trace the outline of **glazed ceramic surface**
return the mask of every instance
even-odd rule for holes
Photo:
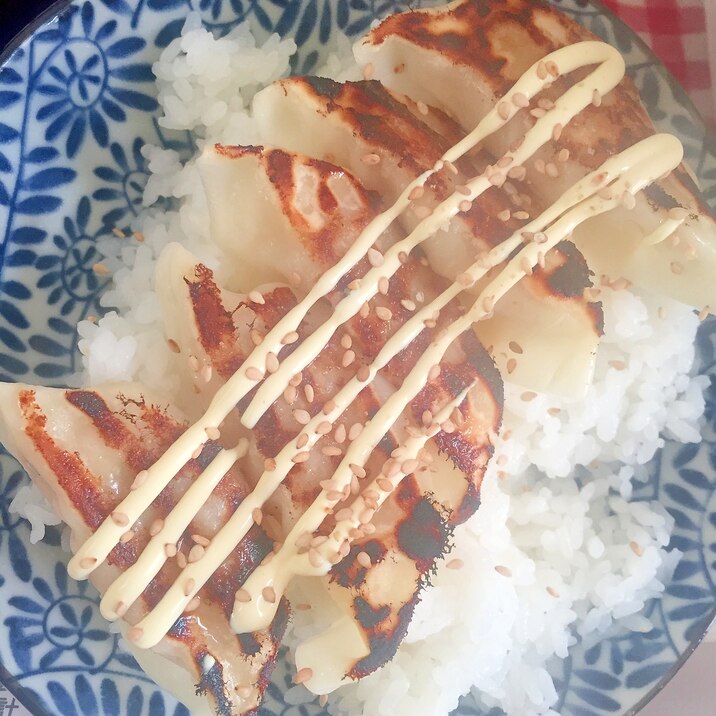
[[[0,380],[60,385],[78,367],[76,324],[81,317],[101,311],[97,301],[107,282],[91,270],[99,256],[94,244],[99,235],[127,224],[139,210],[148,169],[139,149],[146,141],[192,152],[190,136],[165,136],[155,122],[158,111],[151,65],[180,30],[188,11],[199,10],[207,26],[221,34],[247,19],[258,34],[293,35],[299,46],[294,71],[305,74],[316,68],[337,30],[358,37],[376,17],[427,3],[371,0],[78,0],[58,6],[6,55],[0,74],[0,346]],[[68,579],[57,528],[40,544],[30,545],[28,525],[7,510],[15,492],[27,478],[10,455],[1,454],[0,469],[0,678],[32,712],[38,715],[186,716],[187,710],[153,684],[123,650],[99,614],[97,594],[90,586]],[[663,599],[647,605],[644,614],[654,626],[643,634],[616,630],[594,646],[576,645],[568,659],[553,666],[560,696],[557,710],[568,716],[633,713],[673,674],[703,636],[716,611],[716,320],[704,324],[698,339],[698,368],[712,376],[702,445],[668,445],[650,466],[651,480],[638,488],[635,499],[660,500],[677,520],[672,545],[685,554]],[[716,149],[683,93],[634,35],[614,17],[584,0],[553,0],[564,11],[617,47],[624,55],[651,114],[660,127],[679,136],[713,206],[716,197]],[[304,690],[291,689],[290,674],[279,664],[261,712],[267,716],[317,716],[323,712]],[[460,716],[485,716],[489,713],[468,695],[456,713]]]

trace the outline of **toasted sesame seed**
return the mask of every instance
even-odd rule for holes
[[[418,469],[419,465],[419,461],[415,459],[409,459],[402,462],[400,467],[402,472],[407,475],[414,473]]]
[[[497,217],[500,221],[505,222],[509,221],[511,217],[511,213],[510,209],[505,209],[498,214]]]
[[[530,102],[526,94],[519,92],[513,94],[511,99],[513,104],[517,107],[521,108],[525,108],[529,106]]]
[[[352,291],[356,290],[360,288],[362,284],[360,279],[354,279],[347,284],[348,289],[352,290]]]
[[[361,161],[367,165],[376,165],[381,162],[381,158],[379,154],[373,153],[367,153],[361,157]]]
[[[292,412],[294,418],[299,424],[304,425],[308,424],[310,422],[311,418],[310,414],[305,410],[301,409],[297,409]]]
[[[547,78],[548,72],[544,61],[540,61],[537,66],[536,71],[538,78],[543,80]]]
[[[526,168],[523,166],[516,166],[510,168],[507,174],[509,178],[517,181],[521,181],[525,179],[527,172]]]
[[[262,380],[263,376],[264,376],[263,372],[254,366],[250,366],[245,370],[245,374],[247,378],[251,380],[256,381]]]
[[[276,593],[273,587],[269,586],[262,589],[262,595],[265,601],[269,603],[275,603],[276,599]]]
[[[517,366],[517,362],[515,358],[511,358],[507,360],[506,364],[506,368],[509,375],[513,373]]]
[[[177,342],[173,339],[169,338],[168,340],[167,338],[167,344],[169,348],[172,352],[177,353],[177,354],[181,352],[181,350]]]
[[[393,484],[388,478],[384,477],[379,477],[376,481],[376,483],[380,489],[386,492],[391,492],[393,488]]]
[[[369,569],[372,565],[372,561],[369,554],[364,551],[360,551],[356,556],[356,560],[360,566],[364,567],[365,569]]]
[[[363,365],[359,367],[359,368],[356,374],[356,378],[361,382],[366,382],[370,377],[370,369],[367,365]]]
[[[448,160],[444,160],[444,165],[445,169],[447,169],[449,173],[453,173],[451,174],[456,175],[459,173],[457,168],[452,162]]]
[[[305,603],[299,603],[295,605],[295,609],[299,611],[308,611],[312,609],[312,605]]]
[[[334,516],[336,521],[338,522],[351,520],[353,517],[353,512],[351,508],[346,507],[341,509],[337,512],[336,512]]]
[[[149,476],[148,470],[140,470],[135,477],[131,485],[130,490],[135,490],[139,488],[144,484],[145,484]]]
[[[112,229],[112,232],[116,237],[121,238],[126,238],[126,236],[125,232],[120,229],[116,227]]]
[[[117,511],[111,512],[111,519],[117,526],[124,527],[128,526],[130,522],[129,517],[124,513]]]
[[[274,458],[267,458],[264,462],[264,469],[267,471],[273,471],[275,470],[277,466],[276,461]]]
[[[608,187],[602,187],[597,191],[597,195],[601,198],[607,201],[612,200],[613,196],[611,189]]]
[[[263,341],[263,337],[257,329],[252,328],[249,334],[253,344],[258,347]]]
[[[688,216],[688,211],[682,207],[675,207],[670,209],[668,213],[669,218],[675,221],[684,221]]]
[[[336,404],[333,399],[329,399],[324,405],[322,409],[323,414],[328,415],[332,413],[336,408]]]
[[[238,602],[243,603],[247,603],[251,602],[252,598],[250,593],[246,589],[242,588],[236,592],[235,598]]]
[[[348,349],[352,347],[353,342],[352,337],[348,334],[344,334],[341,338],[340,342],[341,346],[345,349]]]
[[[342,422],[335,427],[334,438],[336,442],[340,444],[344,443],[347,437],[347,431],[345,426]]]
[[[298,389],[294,386],[290,385],[283,391],[283,397],[286,402],[291,405],[295,402],[298,396]]]
[[[315,396],[315,392],[313,387],[309,382],[304,385],[304,395],[308,403],[313,403]]]
[[[565,163],[569,160],[570,156],[570,150],[566,148],[562,148],[559,152],[557,156],[559,162],[564,163]]]
[[[93,557],[85,557],[80,560],[79,564],[82,569],[89,569],[93,567],[98,563],[98,559]]]
[[[199,362],[198,358],[194,355],[189,355],[188,360],[189,365],[192,371],[196,373],[199,369]]]
[[[128,606],[123,601],[119,601],[115,607],[115,612],[117,616],[122,617],[126,614],[128,610]]]
[[[255,303],[260,305],[265,304],[265,299],[261,292],[255,290],[249,291],[248,297],[251,302]]]
[[[703,322],[710,314],[710,306],[706,305],[699,313],[698,316],[699,320]]]
[[[206,383],[210,382],[212,377],[213,370],[211,365],[204,365],[201,370],[200,373],[202,380]]]
[[[525,402],[530,402],[536,398],[538,394],[532,391],[526,391],[521,394],[520,399]]]
[[[321,448],[322,455],[331,456],[338,456],[342,454],[342,449],[335,446],[325,446]]]
[[[459,210],[464,213],[470,211],[473,205],[471,201],[467,200],[463,200],[459,202],[458,207]]]
[[[272,352],[269,352],[266,357],[266,369],[268,373],[273,373],[277,372],[280,366],[278,358],[276,354]]]
[[[301,449],[306,446],[307,442],[308,444],[309,439],[308,435],[305,433],[301,433],[298,438],[296,442],[296,447],[297,449]]]
[[[164,520],[160,518],[153,521],[149,529],[149,534],[153,537],[159,534],[163,530],[164,526]]]
[[[512,570],[505,566],[500,565],[496,565],[494,569],[499,574],[505,577],[511,577],[512,575]]]
[[[292,681],[296,684],[301,684],[311,679],[313,675],[313,670],[309,667],[304,667],[297,672],[294,677]]]
[[[299,338],[299,334],[295,331],[293,331],[288,333],[282,338],[281,343],[284,345],[289,345],[295,343]]]
[[[127,639],[130,641],[136,642],[140,640],[144,634],[144,630],[140,627],[131,627],[127,632]]]
[[[97,261],[92,268],[94,273],[98,275],[106,275],[110,273],[110,269],[103,263]]]
[[[536,171],[541,174],[545,174],[546,172],[546,162],[542,159],[536,159],[534,162],[534,166]]]
[[[319,696],[319,700],[318,700],[320,708],[325,708],[328,702],[328,696],[324,694],[323,694]]]
[[[374,75],[374,67],[373,63],[367,63],[363,69],[363,78],[366,80],[371,80]]]
[[[497,106],[498,115],[499,115],[501,119],[505,120],[509,120],[511,110],[507,102],[501,101]]]
[[[359,311],[359,315],[364,319],[368,317],[370,313],[370,306],[366,301],[361,307]]]
[[[348,432],[348,439],[351,441],[355,440],[360,435],[364,428],[364,424],[359,422],[355,422],[350,428]]]
[[[220,430],[216,427],[210,426],[205,428],[205,431],[209,440],[215,441],[220,439],[221,435]]]
[[[257,507],[252,510],[252,519],[256,525],[261,525],[263,518],[263,511]]]
[[[398,258],[400,263],[402,264],[406,264],[407,263],[409,258],[408,253],[404,251],[400,251],[398,254]],[[421,260],[422,261],[427,261],[424,256]],[[422,264],[427,266],[427,263]]]
[[[332,428],[331,422],[327,421],[321,421],[316,428],[315,432],[319,435],[325,435],[331,432]]]
[[[643,549],[641,545],[634,541],[632,541],[629,545],[631,550],[638,556],[642,556],[643,554]]]
[[[427,115],[429,111],[428,105],[419,100],[418,100],[416,104],[418,110],[420,114],[425,115]]]
[[[560,71],[557,65],[554,61],[551,60],[544,63],[548,73],[553,77],[556,78],[560,76]]]
[[[469,187],[465,185],[456,185],[455,187],[455,191],[461,195],[470,196],[472,192],[471,191]]]
[[[185,612],[189,613],[195,611],[200,606],[201,602],[200,597],[196,596],[189,601],[184,610]]]
[[[489,296],[484,298],[482,302],[482,306],[484,311],[489,314],[494,308],[495,304],[495,300],[493,296]]]
[[[384,261],[383,253],[372,247],[368,249],[367,256],[369,261],[372,266],[377,267],[383,265]]]
[[[513,215],[515,219],[520,220],[527,220],[530,218],[530,214],[525,211],[521,210],[516,212]]]
[[[533,267],[531,263],[525,255],[520,262],[520,266],[523,271],[526,275],[532,275],[533,271]],[[494,308],[494,302],[493,305]]]
[[[196,586],[196,582],[194,578],[189,578],[186,582],[184,586],[184,595],[189,597],[194,590]]]
[[[131,530],[129,530],[126,532],[121,536],[119,541],[124,544],[130,541],[134,538],[135,534],[135,532]]]
[[[595,88],[592,94],[592,104],[596,107],[600,107],[602,103],[602,96],[599,90]]]
[[[324,560],[320,553],[317,549],[311,548],[308,552],[308,556],[309,562],[312,566],[316,568],[320,568],[324,566]]]
[[[350,463],[349,468],[353,474],[362,479],[366,477],[366,471],[361,465],[354,463]]]
[[[196,544],[190,549],[188,556],[188,562],[191,563],[197,562],[205,555],[205,549],[202,545]]]
[[[380,306],[375,309],[376,316],[381,320],[386,321],[390,321],[393,315],[391,310],[388,307]]]
[[[384,276],[379,278],[378,285],[378,289],[379,293],[383,295],[387,295],[389,291],[390,286],[389,279]]]
[[[560,594],[554,587],[550,586],[549,585],[546,589],[547,593],[551,596],[555,598],[560,598]]]
[[[546,115],[546,111],[543,109],[539,108],[535,108],[531,110],[530,111],[530,115],[538,119],[542,118]]]
[[[300,464],[306,462],[310,457],[310,452],[306,451],[298,453],[292,457],[292,462],[296,464]]]
[[[356,357],[356,353],[352,350],[348,350],[344,352],[342,357],[341,364],[343,367],[347,367],[353,363]]]
[[[552,139],[555,141],[559,141],[563,131],[563,125],[559,123],[557,123],[554,127],[552,133]]]
[[[188,564],[186,556],[183,552],[178,551],[176,555],[176,557],[177,563],[180,568],[180,569],[184,569],[187,565]]]
[[[552,178],[557,178],[560,176],[560,172],[556,164],[550,162],[546,164],[545,170],[547,175]]]
[[[238,696],[243,699],[247,699],[253,695],[254,691],[254,687],[247,685],[237,685],[234,689]]]
[[[360,513],[359,518],[359,522],[362,524],[366,524],[370,522],[374,516],[375,510],[367,508]]]
[[[432,382],[436,380],[439,376],[441,372],[441,366],[438,364],[434,364],[430,369],[428,373],[428,381]]]
[[[678,262],[673,262],[670,264],[670,268],[673,274],[679,275],[683,273],[683,268],[684,268],[682,264]]]
[[[447,562],[446,567],[449,569],[457,570],[460,569],[464,566],[464,560],[456,558]]]

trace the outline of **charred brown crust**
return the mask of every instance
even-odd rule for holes
[[[109,513],[111,508],[97,478],[86,466],[77,452],[69,452],[59,447],[46,430],[47,418],[37,404],[35,390],[22,390],[19,395],[19,407],[25,423],[25,433],[35,449],[43,458],[61,488],[92,530],[96,530]]]

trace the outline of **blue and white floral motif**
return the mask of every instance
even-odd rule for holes
[[[155,97],[139,89],[146,85],[151,93],[153,78],[150,63],[133,61],[134,56],[145,48],[146,42],[141,36],[118,34],[118,22],[112,18],[96,23],[93,4],[85,1],[79,10],[82,32],[79,36],[62,33],[71,27],[69,13],[56,31],[62,37],[57,49],[46,61],[34,90],[45,99],[35,114],[36,121],[45,124],[44,137],[47,142],[54,142],[66,133],[65,150],[68,158],[73,158],[81,148],[88,128],[96,141],[102,148],[108,145],[110,133],[108,122],[126,122],[128,111],[154,111],[158,105]]]
[[[76,320],[90,313],[97,314],[104,282],[92,269],[98,258],[96,239],[113,227],[126,227],[139,210],[148,170],[140,149],[145,141],[185,151],[182,139],[165,137],[156,123],[156,94],[150,66],[181,29],[187,12],[194,9],[214,32],[223,34],[245,19],[260,34],[293,35],[301,46],[292,67],[304,74],[319,66],[338,30],[352,37],[366,30],[373,20],[388,13],[439,2],[402,0],[74,0],[18,47],[0,71],[0,379],[60,383],[76,370]],[[12,457],[0,454],[0,664],[15,676],[13,686],[41,716],[60,713],[72,716],[186,716],[187,711],[149,681],[100,618],[93,588],[67,579],[58,530],[51,528],[42,544],[29,545],[27,525],[9,512],[10,502],[25,478]],[[707,322],[700,331],[697,346],[703,370],[711,376],[702,446],[668,446],[652,466],[652,479],[637,492],[637,499],[661,499],[677,521],[673,545],[685,553],[663,600],[647,605],[645,614],[654,625],[646,634],[619,629],[596,644],[576,646],[566,661],[554,665],[560,711],[569,716],[601,716],[635,710],[662,680],[672,674],[716,611],[716,321]],[[665,130],[678,133],[711,201],[716,203],[716,143],[693,116],[688,100],[630,31],[587,0],[550,0],[623,51],[651,114]],[[279,664],[261,716],[319,716],[324,713],[315,700],[289,704],[284,696],[291,687],[291,674]],[[456,713],[460,716],[500,716],[465,696]]]

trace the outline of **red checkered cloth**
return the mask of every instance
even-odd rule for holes
[[[601,0],[603,4],[611,9],[638,33],[670,70],[689,94],[705,119],[712,128],[716,128],[716,0]]]

